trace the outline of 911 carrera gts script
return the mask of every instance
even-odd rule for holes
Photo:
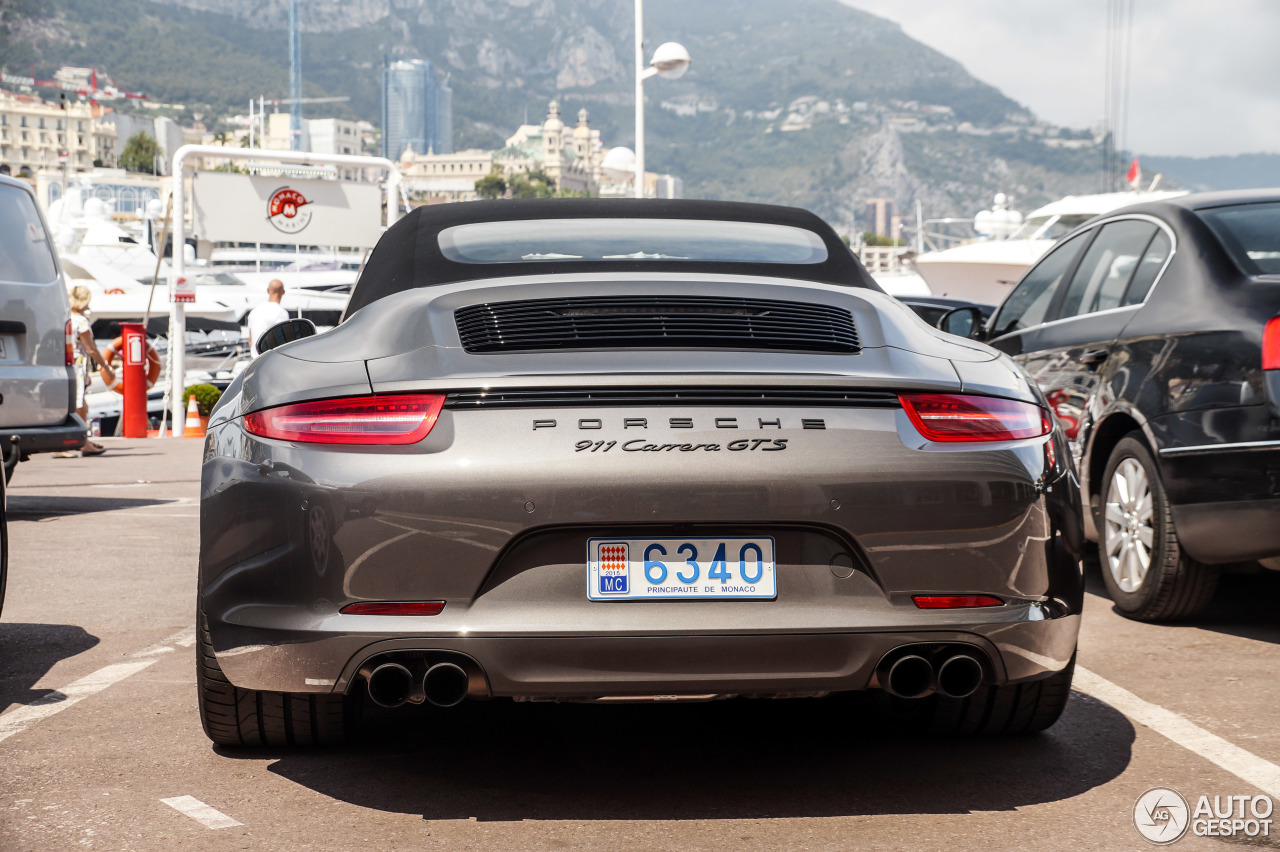
[[[583,440],[575,444],[575,452],[608,452],[615,449],[625,452],[714,452],[727,451],[732,452],[753,451],[774,452],[786,450],[788,439],[742,439],[729,442],[723,446],[717,443],[669,443],[659,444],[648,442],[643,439],[633,439],[620,444],[616,441],[597,441]]]
[[[736,429],[777,430],[785,427],[782,418],[754,418],[756,422],[752,424],[748,418],[741,421],[736,417],[718,417],[705,424],[697,424],[701,428],[712,426],[717,429]],[[565,427],[593,431],[617,425],[600,418],[580,418],[574,424],[571,420]],[[804,430],[826,430],[825,420],[820,418],[802,418],[786,424],[786,428],[793,428],[797,425]],[[638,417],[621,418],[621,426],[623,430],[639,429],[648,430],[651,424],[649,418]],[[694,429],[695,425],[693,418],[683,417],[667,418],[667,427],[671,429]],[[560,425],[556,419],[536,419],[532,421],[532,430],[556,429]],[[662,425],[660,420],[655,419],[652,424],[656,429]]]

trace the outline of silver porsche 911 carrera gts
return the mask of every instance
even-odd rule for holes
[[[1068,452],[1034,383],[1007,357],[981,344],[935,331],[878,288],[828,225],[803,210],[735,203],[591,199],[468,203],[417,209],[387,231],[368,262],[340,326],[266,350],[230,387],[210,418],[202,474],[198,689],[204,730],[219,745],[326,743],[340,739],[363,703],[453,705],[468,699],[582,701],[807,696],[879,688],[932,727],[961,732],[1026,732],[1052,725],[1069,695],[1082,601],[1080,508]]]

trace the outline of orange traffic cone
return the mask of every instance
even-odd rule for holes
[[[205,437],[205,428],[200,419],[198,408],[194,396],[190,396],[184,426],[183,438]]]

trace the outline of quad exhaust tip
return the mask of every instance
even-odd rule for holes
[[[932,665],[924,657],[914,654],[908,654],[898,658],[889,666],[884,687],[894,696],[907,699],[921,698],[933,691],[934,674]]]
[[[981,684],[983,677],[983,669],[978,660],[967,654],[957,654],[945,660],[937,669],[937,689],[939,693],[952,698],[964,698],[974,693]]]
[[[416,681],[409,669],[399,663],[389,662],[378,666],[367,676],[367,689],[370,699],[379,706],[386,708],[396,708],[406,703],[409,699]]]
[[[469,675],[461,666],[450,662],[441,662],[433,665],[427,670],[423,678],[423,689],[427,701],[436,707],[449,707],[457,705],[466,698],[469,690]]]
[[[974,656],[967,653],[957,653],[947,656],[936,667],[928,657],[915,653],[907,653],[897,657],[881,670],[880,682],[884,689],[893,696],[905,699],[915,699],[922,698],[934,692],[949,698],[960,699],[972,695],[982,684],[984,677],[984,665]]]

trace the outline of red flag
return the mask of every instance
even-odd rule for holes
[[[1135,157],[1127,173],[1126,178],[1133,189],[1138,189],[1141,181],[1141,171],[1138,158]]]

